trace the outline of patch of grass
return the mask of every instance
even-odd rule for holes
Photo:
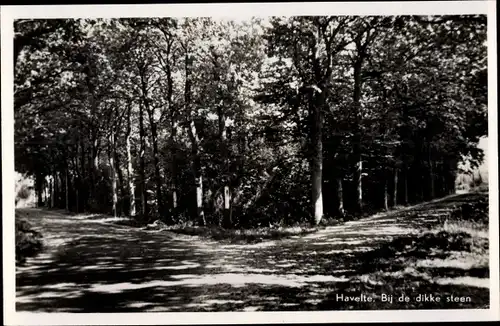
[[[181,226],[175,226],[166,228],[170,231],[181,234],[204,237],[223,242],[230,243],[257,243],[266,240],[276,240],[294,236],[301,236],[315,232],[319,229],[317,228],[301,226],[291,227],[265,227],[249,229],[226,229],[219,227],[203,227]]]
[[[473,252],[478,259],[487,258],[489,246],[489,209],[487,193],[476,193],[472,200],[461,204],[444,222],[439,230],[452,234],[464,234],[468,236],[467,241],[470,247],[470,252]]]
[[[422,217],[436,216],[438,222],[428,229],[422,229],[420,234],[403,236],[382,244],[376,249],[366,253],[357,259],[362,262],[359,269],[361,276],[370,279],[365,281],[359,277],[352,279],[343,291],[355,290],[375,296],[382,292],[387,293],[432,294],[444,298],[448,296],[468,296],[473,300],[468,303],[456,303],[444,301],[439,304],[412,301],[408,303],[380,304],[379,309],[420,308],[447,308],[488,306],[489,292],[485,285],[489,276],[488,207],[487,193],[468,193],[424,206],[404,218],[410,220]],[[359,287],[354,281],[359,280]]]
[[[138,219],[130,218],[119,218],[109,219],[110,218],[106,219],[103,221],[117,225],[125,226],[129,226],[135,228],[139,228],[143,226],[144,226],[144,222],[139,221]]]
[[[463,233],[467,234],[473,238],[481,238],[488,239],[489,235],[488,226],[482,223],[478,223],[473,221],[459,221],[445,220],[441,230],[452,234]]]
[[[397,258],[401,257],[410,258],[423,258],[433,256],[442,256],[451,251],[462,251],[471,252],[471,236],[464,232],[451,233],[443,230],[438,232],[428,232],[418,235],[396,238],[392,241],[384,244],[374,251],[369,253],[374,259],[379,258]]]

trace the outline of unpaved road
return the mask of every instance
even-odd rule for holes
[[[447,213],[447,208],[434,207],[433,214],[427,213],[426,204],[411,209],[382,214],[322,230],[305,236],[245,245],[225,245],[197,237],[180,235],[165,231],[149,231],[111,224],[83,215],[69,216],[62,212],[39,209],[21,209],[17,212],[43,233],[47,249],[35,258],[29,258],[25,266],[16,268],[16,311],[69,312],[143,312],[166,311],[246,311],[269,310],[392,309],[404,307],[380,303],[380,295],[402,290],[416,294],[420,291],[455,294],[466,293],[476,297],[470,306],[474,307],[488,299],[487,280],[484,274],[478,275],[454,270],[451,283],[435,281],[448,275],[414,268],[418,257],[396,261],[390,252],[373,251],[380,245],[401,237],[408,237],[439,224],[437,216]],[[363,294],[371,296],[377,303],[339,301],[338,294],[357,296]],[[420,305],[425,308],[443,308],[439,304]],[[463,277],[475,279],[468,285],[463,284]],[[380,258],[370,258],[371,253],[376,253]],[[387,283],[387,276],[395,281]]]

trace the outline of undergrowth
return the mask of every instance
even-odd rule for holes
[[[15,225],[15,249],[16,263],[23,264],[26,260],[26,258],[35,256],[42,251],[43,247],[43,237],[41,233],[33,229],[31,224],[24,220],[20,218],[16,214]]]

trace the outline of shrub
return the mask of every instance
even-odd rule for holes
[[[452,212],[451,217],[454,220],[466,220],[479,222],[483,222],[487,223],[488,221],[489,206],[487,198],[483,198],[477,201],[463,204],[457,209]]]
[[[25,200],[29,198],[31,194],[31,188],[26,185],[21,185],[21,186],[17,192],[16,196],[16,200]]]
[[[43,246],[42,237],[41,233],[33,229],[31,225],[27,221],[20,219],[16,218],[15,225],[15,229],[16,263],[24,263],[27,257],[32,257],[38,254],[42,250]]]

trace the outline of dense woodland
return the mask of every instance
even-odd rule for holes
[[[458,164],[467,160],[472,168],[481,162],[483,154],[476,144],[487,132],[486,16],[321,16],[315,17],[275,17],[242,21],[193,18],[22,20],[15,21],[14,57],[15,63],[15,154],[16,170],[34,177],[39,206],[63,208],[73,212],[93,212],[135,217],[144,224],[159,219],[168,224],[188,223],[226,227],[247,227],[319,222],[441,197],[454,192]]]

